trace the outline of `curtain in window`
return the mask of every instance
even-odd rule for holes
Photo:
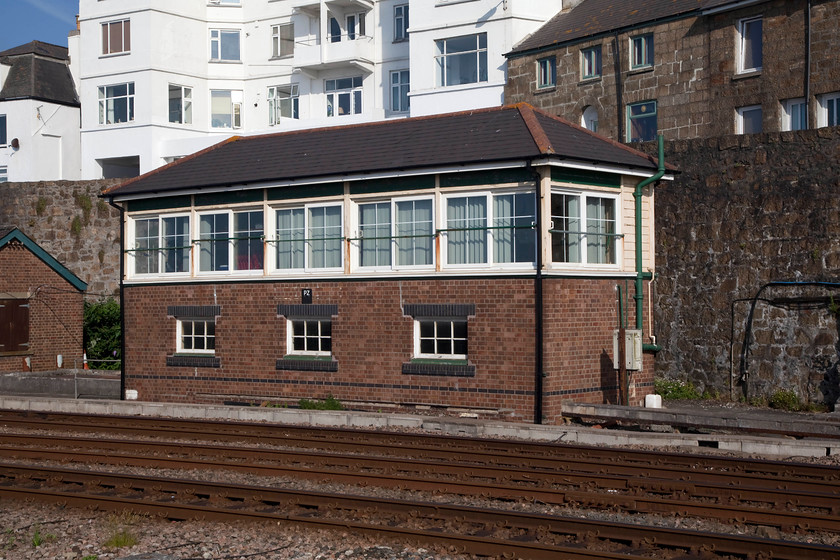
[[[215,90],[211,92],[211,126],[214,128],[232,128],[232,105],[231,92],[226,90]]]
[[[359,205],[360,237],[360,252],[361,266],[391,266],[391,211],[389,201],[388,202]]]
[[[612,199],[591,197],[587,197],[586,205],[587,219],[587,263],[592,264],[615,264],[615,259],[615,219],[615,201]]]
[[[162,219],[163,232],[162,239],[164,266],[164,272],[168,273],[185,272],[189,271],[190,242],[189,225],[189,216],[180,216],[178,217],[171,217]]]
[[[534,224],[535,219],[534,210],[534,195],[529,193],[501,195],[494,197],[494,219],[493,226],[501,229],[493,229],[492,234],[493,238],[494,262],[500,263],[523,262],[534,262],[536,242],[534,229],[526,229]]]
[[[258,270],[263,268],[263,243],[262,238],[264,230],[262,211],[250,211],[234,213],[234,235],[233,244],[235,259],[234,264],[235,270]]]
[[[226,271],[230,268],[228,264],[229,244],[229,221],[227,213],[200,216],[200,227],[199,246],[200,250],[199,267],[200,271]]]
[[[552,232],[552,262],[581,263],[581,223],[580,200],[579,196],[566,194],[552,194],[552,217],[554,234]]]
[[[277,256],[277,269],[299,269],[304,267],[304,245],[305,241],[304,212],[302,208],[277,210],[277,242],[276,246]]]
[[[743,51],[743,65],[745,70],[756,69],[761,68],[763,63],[762,40],[762,19],[743,22],[743,41],[742,45]]]
[[[418,200],[416,201],[401,201],[396,203],[396,226],[397,264],[401,266],[428,265],[433,264],[433,227],[432,200]]]
[[[333,268],[340,267],[342,263],[341,255],[342,251],[341,206],[329,206],[309,208],[309,226],[308,230],[309,246],[309,266],[313,268]]]
[[[474,264],[487,262],[487,207],[486,197],[467,197],[449,198],[447,205],[447,238],[447,256],[448,264]]]

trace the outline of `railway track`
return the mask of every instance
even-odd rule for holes
[[[473,554],[505,554],[525,558],[674,558],[687,554],[704,554],[711,558],[840,558],[840,548],[706,533],[689,534],[681,531],[611,523],[510,511],[503,503],[524,501],[634,513],[691,516],[738,524],[772,526],[791,533],[840,531],[840,474],[835,467],[688,455],[369,431],[337,430],[259,424],[0,412],[0,423],[8,431],[0,434],[0,458],[31,462],[94,463],[151,468],[239,471],[266,476],[327,480],[351,485],[454,494],[496,501],[493,510],[345,495],[294,492],[281,497],[277,488],[214,485],[197,481],[115,475],[109,473],[5,464],[0,465],[0,495],[117,509],[130,509],[179,518],[243,515],[258,519],[261,515],[297,522],[299,518],[361,532],[381,531],[406,540],[442,542]],[[306,505],[292,516],[288,508],[303,496],[318,496],[318,506]],[[96,433],[98,438],[36,433],[41,430]],[[416,533],[395,534],[406,529],[405,515],[417,522]],[[432,510],[440,517],[419,523],[419,513]],[[337,517],[326,504],[343,504]],[[347,520],[370,522],[348,525]]]

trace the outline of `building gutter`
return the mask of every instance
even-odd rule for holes
[[[642,192],[643,188],[661,179],[665,174],[664,145],[664,135],[658,134],[658,170],[656,174],[639,182],[634,189],[635,219],[635,255],[636,265],[635,292],[634,296],[636,316],[635,328],[640,331],[643,326],[643,280],[646,276],[643,270],[642,229]],[[642,349],[657,352],[662,348],[653,344],[645,344]]]
[[[107,198],[108,204],[116,209],[120,212],[120,262],[119,273],[120,277],[119,284],[120,312],[120,331],[121,335],[120,348],[121,367],[120,384],[120,400],[125,400],[126,357],[125,348],[125,323],[124,300],[124,286],[125,272],[124,268],[125,258],[124,259],[125,251],[125,211],[123,207],[114,203],[112,198]]]

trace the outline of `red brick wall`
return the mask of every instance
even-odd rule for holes
[[[253,401],[334,397],[346,403],[372,403],[372,408],[394,404],[402,406],[428,405],[498,411],[505,418],[529,422],[534,418],[534,279],[476,278],[413,280],[128,286],[123,293],[126,318],[125,388],[137,390],[140,400],[198,402]],[[547,388],[558,393],[549,398],[545,422],[555,422],[560,398],[602,402],[601,349],[612,353],[611,333],[615,326],[614,281],[552,278],[544,281],[550,296],[546,300]],[[403,315],[400,302],[407,304],[430,303],[475,304],[476,314],[468,320],[469,362],[475,365],[475,377],[452,377],[402,374],[402,364],[411,360],[413,349],[413,318]],[[338,315],[333,317],[333,357],[338,363],[338,372],[276,371],[275,362],[286,354],[286,319],[277,315],[277,304],[299,304],[303,287],[313,289],[313,304],[338,304]],[[176,318],[166,316],[168,305],[219,305],[222,311],[216,322],[216,355],[221,361],[221,368],[166,367],[166,356],[175,353]],[[572,344],[558,344],[563,340],[575,340]],[[616,382],[603,378],[611,388]]]
[[[21,294],[26,293],[32,294],[29,300],[29,336],[32,371],[48,371],[56,369],[56,357],[59,353],[63,356],[65,368],[72,368],[77,361],[78,367],[82,367],[83,325],[83,295],[58,274],[20,243],[12,241],[0,250],[0,292]],[[0,355],[0,372],[12,372],[23,371],[23,355],[5,356]]]

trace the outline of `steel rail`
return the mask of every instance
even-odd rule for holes
[[[176,519],[201,518],[229,519],[234,518],[269,519],[392,536],[412,540],[449,544],[466,553],[541,559],[556,558],[643,558],[638,554],[653,547],[697,553],[740,556],[750,558],[794,559],[840,558],[840,548],[814,544],[642,526],[638,525],[462,506],[289,490],[188,480],[45,468],[32,469],[0,463],[0,496],[39,500],[107,509],[130,509]],[[628,553],[594,551],[594,542],[621,545]],[[363,523],[359,520],[383,515],[378,524]],[[47,484],[64,487],[59,491],[42,488]],[[566,542],[574,538],[573,546],[559,546],[556,542]],[[421,529],[405,527],[423,524]],[[540,539],[553,542],[541,544]]]

